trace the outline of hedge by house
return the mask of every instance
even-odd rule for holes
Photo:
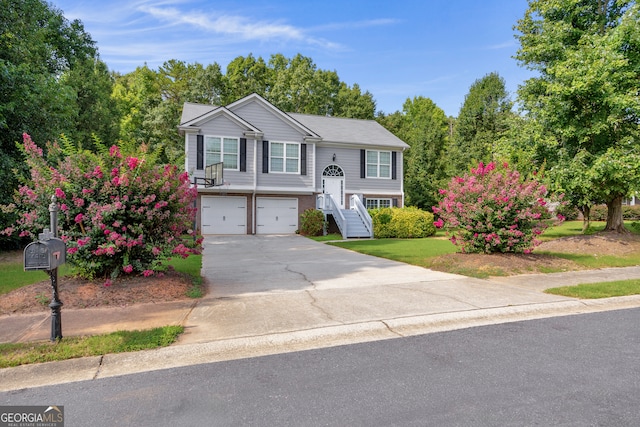
[[[434,217],[432,213],[413,207],[406,207],[404,208],[386,208],[374,209],[369,211],[373,221],[374,237],[379,238],[422,238],[434,235],[436,231],[434,224],[433,226]]]
[[[313,209],[306,209],[300,217],[301,228],[300,229],[300,234],[307,236],[318,236],[322,235],[325,226],[325,222],[324,215],[321,210]]]

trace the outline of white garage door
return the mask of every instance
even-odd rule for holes
[[[246,197],[227,197],[203,196],[201,199],[201,221],[202,225],[201,230],[202,234],[246,234]]]
[[[256,230],[257,234],[290,234],[295,233],[298,228],[298,199],[268,198],[262,198],[258,197],[256,201],[257,212],[256,215]]]

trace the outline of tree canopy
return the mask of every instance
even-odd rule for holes
[[[639,146],[640,100],[638,96],[640,88],[640,11],[634,0],[531,0],[526,14],[515,26],[521,46],[515,57],[521,64],[537,72],[537,76],[526,81],[519,91],[520,100],[530,119],[535,121],[555,139],[555,150],[546,150],[550,156],[546,160],[559,178],[556,182],[558,190],[577,188],[572,176],[581,181],[585,194],[591,194],[590,203],[605,202],[608,207],[607,230],[623,231],[621,207],[622,198],[639,189],[637,155]],[[584,164],[581,176],[577,176],[572,169]],[[571,175],[560,176],[562,170],[571,170]],[[620,161],[629,162],[620,168]]]
[[[378,118],[379,122],[410,146],[404,156],[404,176],[407,204],[424,209],[431,209],[438,201],[438,190],[445,181],[444,153],[449,140],[449,121],[444,112],[431,99],[422,97],[415,97],[405,101],[402,113],[398,112],[388,116]]]
[[[494,72],[475,81],[471,86],[459,113],[456,123],[453,140],[448,155],[449,165],[452,173],[462,174],[480,162],[488,163],[496,159],[497,143],[509,127],[509,120],[513,103],[509,98],[504,79]]]
[[[80,21],[69,22],[58,9],[41,0],[0,0],[0,180],[3,184],[0,190],[0,199],[7,201],[18,184],[16,171],[24,171],[24,163],[16,144],[21,140],[23,132],[28,132],[40,141],[53,140],[63,133],[71,133],[75,128],[83,109],[87,108],[87,98],[80,94],[83,90],[78,82],[72,84],[64,77],[78,68],[98,61],[95,43],[85,31]],[[4,214],[0,214],[0,222],[11,221]],[[0,241],[1,245],[8,245],[7,241]]]

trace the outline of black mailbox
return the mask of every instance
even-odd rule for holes
[[[24,250],[24,270],[52,270],[66,262],[66,246],[62,240],[58,238],[48,238],[50,239],[37,241],[29,244]]]

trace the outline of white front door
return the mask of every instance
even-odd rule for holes
[[[345,209],[344,192],[344,177],[323,177],[323,192],[326,194],[331,194],[338,205],[339,205],[340,209]]]

